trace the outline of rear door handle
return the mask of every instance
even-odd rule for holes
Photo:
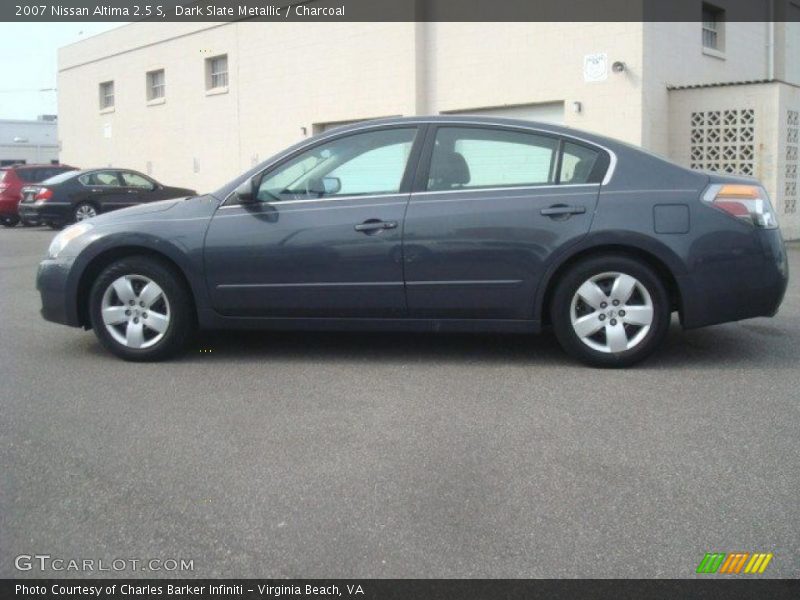
[[[371,219],[354,226],[355,231],[367,233],[372,233],[384,230],[397,228],[398,224],[396,221],[383,221],[376,219]]]
[[[558,204],[540,210],[540,213],[545,216],[561,216],[578,214],[582,214],[586,212],[586,208],[583,206],[573,206]]]

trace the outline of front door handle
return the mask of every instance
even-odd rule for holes
[[[577,214],[582,214],[586,212],[586,208],[583,206],[572,206],[561,204],[556,204],[547,208],[541,209],[540,213],[545,216],[557,217],[558,216],[567,216]]]
[[[355,231],[361,232],[369,234],[388,229],[393,229],[397,228],[398,224],[396,221],[384,221],[376,219],[370,219],[362,223],[354,226]]]

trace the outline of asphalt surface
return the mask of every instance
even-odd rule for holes
[[[62,559],[192,559],[193,572],[112,571],[103,575],[219,577],[692,577],[706,551],[764,551],[776,555],[763,576],[797,577],[800,564],[800,286],[795,275],[779,316],[685,332],[674,324],[666,347],[644,365],[624,371],[593,370],[574,363],[563,354],[552,335],[526,336],[284,333],[208,334],[186,357],[163,364],[127,364],[105,353],[92,333],[42,321],[33,274],[53,234],[46,229],[0,229],[0,576],[43,576],[41,570],[16,571],[13,560],[20,554],[45,554]],[[790,250],[793,273],[800,273],[800,249]],[[84,576],[91,573],[46,571],[49,576]]]

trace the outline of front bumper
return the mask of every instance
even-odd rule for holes
[[[57,323],[76,327],[80,326],[77,308],[76,287],[72,282],[70,276],[74,258],[66,258],[62,259],[46,259],[41,262],[38,268],[36,280],[36,287],[40,294],[42,303],[41,314],[45,320]]]

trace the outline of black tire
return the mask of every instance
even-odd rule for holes
[[[89,310],[91,324],[100,342],[111,352],[124,360],[141,362],[146,361],[159,361],[173,356],[184,350],[192,339],[196,329],[196,315],[191,295],[180,274],[166,262],[146,256],[132,256],[115,261],[103,271],[95,281],[90,292],[89,299],[90,303]],[[109,332],[101,314],[103,298],[106,291],[116,280],[124,276],[142,276],[155,282],[161,289],[168,304],[169,322],[160,340],[152,346],[143,348],[134,348],[121,343]]]
[[[0,216],[0,224],[5,227],[12,228],[16,226],[20,220],[18,216],[12,215],[6,215],[4,216]]]
[[[656,273],[645,263],[624,255],[607,254],[582,260],[573,266],[558,281],[551,303],[551,317],[557,339],[567,353],[591,366],[609,368],[630,366],[648,357],[663,341],[668,331],[671,317],[670,301],[664,285]],[[577,298],[578,289],[586,282],[607,273],[619,273],[635,278],[642,288],[637,286],[630,300],[632,306],[638,303],[647,303],[643,289],[647,292],[652,310],[652,320],[647,331],[642,326],[625,324],[619,313],[620,308],[625,309],[626,305],[612,306],[610,298],[605,308],[596,310],[580,299],[573,308],[573,299]],[[582,308],[588,316],[596,314],[603,324],[600,330],[585,342],[576,332],[572,322],[573,309],[577,313]],[[636,344],[626,350],[614,352],[605,334],[612,323],[622,327],[628,341]],[[601,288],[614,278],[597,280]],[[607,348],[603,351],[589,346],[590,342]],[[638,332],[642,334],[637,342]]]
[[[73,222],[77,222],[88,217],[82,216],[83,211],[94,213],[90,216],[95,216],[100,214],[100,212],[96,205],[91,202],[80,202],[73,210],[73,217],[72,215]]]

